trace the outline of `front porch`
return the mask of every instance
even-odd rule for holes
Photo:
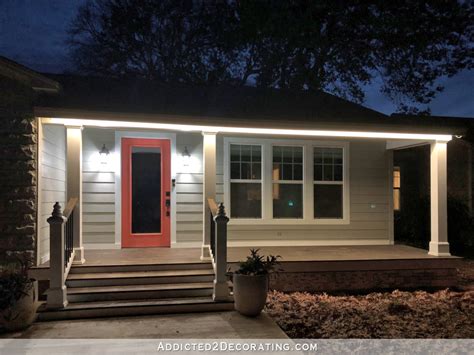
[[[436,288],[456,286],[456,268],[461,258],[450,256],[430,256],[425,250],[405,245],[365,245],[363,246],[297,246],[287,247],[265,246],[259,248],[262,255],[281,255],[281,272],[272,276],[272,287],[282,291],[347,291],[396,288]],[[80,265],[74,265],[73,269],[92,270],[99,270],[106,267],[115,267],[134,266],[146,269],[152,269],[157,266],[170,267],[178,265],[208,265],[209,261],[200,261],[201,248],[129,248],[124,249],[86,250],[87,256],[85,263]],[[227,258],[229,267],[235,270],[239,261],[244,260],[249,253],[249,247],[228,247]],[[31,270],[36,278],[44,279],[49,271],[49,261]]]

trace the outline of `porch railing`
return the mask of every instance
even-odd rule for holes
[[[74,247],[74,234],[77,229],[74,228],[74,211],[78,203],[78,198],[71,198],[68,202],[63,212],[59,203],[55,203],[51,217],[47,220],[50,225],[50,287],[47,292],[47,301],[46,303],[48,308],[64,308],[67,304],[66,280],[74,259],[75,254]]]
[[[227,268],[227,224],[230,220],[226,215],[223,203],[217,204],[215,200],[210,197],[207,201],[207,207],[210,212],[210,253],[215,274],[213,294],[213,299],[216,301],[224,301],[229,300],[230,294],[226,276]]]

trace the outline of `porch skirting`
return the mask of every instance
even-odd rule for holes
[[[459,260],[452,259],[444,261],[443,266],[434,265],[431,260],[403,261],[403,267],[395,261],[379,261],[361,262],[339,262],[328,265],[323,262],[317,263],[308,263],[302,268],[297,265],[283,264],[283,271],[270,275],[270,288],[276,290],[284,292],[352,292],[377,291],[399,289],[436,289],[453,287],[457,286],[457,272],[456,265]]]

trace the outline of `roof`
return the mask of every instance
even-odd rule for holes
[[[60,88],[59,83],[43,75],[24,66],[5,57],[0,56],[0,75],[1,75],[24,82],[36,91],[58,92]]]
[[[175,84],[148,81],[141,79],[123,79],[69,75],[48,75],[52,79],[61,84],[62,90],[57,95],[41,95],[35,111],[38,116],[51,117],[118,120],[129,121],[209,125],[293,129],[336,129],[368,131],[414,132],[453,134],[464,134],[467,121],[462,119],[395,115],[389,116],[321,91],[316,92],[260,88],[245,86],[235,87],[222,85],[214,86]]]

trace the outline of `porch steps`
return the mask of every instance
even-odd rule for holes
[[[189,313],[231,311],[235,308],[232,302],[214,302],[211,297],[190,297],[188,298],[180,298],[141,300],[129,301],[131,300],[71,303],[66,308],[57,310],[46,310],[43,305],[39,310],[38,321],[45,321],[108,317],[149,315],[158,314]]]
[[[38,321],[69,319],[154,314],[219,311],[233,310],[233,302],[214,302],[212,298],[214,273],[211,263],[191,263],[187,264],[148,264],[89,266],[73,266],[66,281],[68,304],[64,309],[47,309],[44,304],[39,310]]]
[[[74,273],[69,275],[66,283],[67,287],[109,286],[120,285],[138,285],[151,284],[174,283],[201,282],[212,282],[214,277],[214,273],[212,269],[191,269],[189,270],[169,270],[147,271],[114,272],[102,273]]]

